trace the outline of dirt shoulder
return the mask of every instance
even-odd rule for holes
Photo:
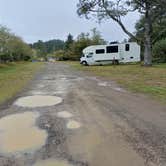
[[[0,103],[2,106],[2,103],[6,102],[14,96],[19,92],[25,88],[29,81],[32,79],[36,72],[40,70],[43,65],[42,63],[21,62],[20,62],[16,63],[2,64],[0,64]]]

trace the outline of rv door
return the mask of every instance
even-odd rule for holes
[[[93,53],[92,52],[86,55],[87,63],[90,65],[94,63]]]

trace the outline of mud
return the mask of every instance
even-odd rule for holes
[[[109,86],[108,82],[99,82],[98,85],[101,86],[105,87]]]

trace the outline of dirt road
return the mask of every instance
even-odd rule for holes
[[[72,69],[68,65],[60,63],[54,64],[49,62],[43,70],[35,78],[25,90],[20,94],[9,104],[1,107],[0,116],[0,166],[166,166],[166,106],[152,100],[145,96],[131,93],[119,87],[113,82],[92,76],[88,76],[84,73],[78,72]],[[60,97],[63,101],[53,105],[48,98],[42,99],[41,96],[53,96]],[[39,97],[35,103],[36,99],[29,97],[33,100],[21,104],[29,104],[29,106],[19,105],[20,99],[29,96],[35,96]]]

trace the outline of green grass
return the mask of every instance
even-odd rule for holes
[[[92,74],[98,76],[106,77],[110,79],[115,81],[122,86],[127,89],[135,92],[143,93],[151,95],[153,97],[166,102],[166,64],[159,64],[155,65],[152,67],[145,67],[138,65],[134,65],[130,64],[130,65],[125,64],[127,65],[111,66],[113,65],[107,66],[83,66],[81,65],[77,62],[68,62],[71,66],[78,70],[81,70]]]
[[[15,95],[22,90],[33,77],[34,74],[42,67],[42,63],[21,62],[20,62],[19,63],[1,64],[0,65],[0,104],[1,104]]]

